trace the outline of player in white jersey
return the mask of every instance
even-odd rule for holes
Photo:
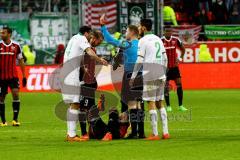
[[[91,28],[86,26],[84,26],[80,28],[80,32],[72,37],[69,42],[65,51],[64,57],[64,61],[63,66],[61,70],[61,74],[63,83],[63,87],[61,89],[62,94],[64,102],[69,105],[69,108],[67,112],[67,125],[68,129],[67,134],[67,141],[84,141],[84,139],[81,139],[76,133],[76,128],[79,116],[80,100],[80,66],[82,62],[83,59],[82,59],[85,53],[87,54],[97,61],[104,65],[107,65],[107,62],[103,59],[98,57],[92,49],[88,41],[90,40],[91,34]]]
[[[168,128],[167,115],[166,110],[162,103],[164,99],[164,88],[166,79],[167,57],[165,49],[162,40],[157,36],[151,33],[152,27],[152,21],[149,19],[142,19],[139,27],[139,31],[143,36],[139,41],[138,57],[137,62],[134,68],[134,71],[131,78],[130,85],[132,86],[135,78],[136,78],[138,72],[143,65],[143,100],[148,102],[149,113],[150,115],[153,135],[147,138],[149,140],[159,140],[157,124],[157,113],[156,108],[158,108],[160,112],[161,120],[162,118],[163,134],[163,139],[167,139],[170,137],[168,132]]]

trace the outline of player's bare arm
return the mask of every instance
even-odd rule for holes
[[[183,44],[180,46],[181,53],[181,57],[183,60],[184,55],[186,50]]]
[[[89,48],[86,49],[86,53],[98,62],[106,66],[108,65],[108,62],[102,58],[98,57],[93,50],[89,47]]]
[[[100,21],[100,25],[102,25],[102,26],[106,24],[105,14],[103,14],[100,18],[100,19],[99,23]]]
[[[22,57],[19,61],[19,63],[21,70],[23,78],[22,81],[23,87],[25,87],[27,83],[26,75],[25,70],[25,65],[24,60]]]

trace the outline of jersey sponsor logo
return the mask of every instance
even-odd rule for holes
[[[5,55],[14,55],[14,52],[0,52],[0,54]]]
[[[11,50],[15,50],[15,47],[13,46],[11,46]]]
[[[176,41],[171,41],[172,46],[173,45],[176,45]]]
[[[171,47],[165,47],[165,49],[175,49],[177,47],[173,46],[169,46]]]

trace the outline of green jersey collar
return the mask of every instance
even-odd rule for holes
[[[146,32],[145,31],[144,35],[154,34],[150,31]]]

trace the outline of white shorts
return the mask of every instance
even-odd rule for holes
[[[63,84],[61,89],[63,101],[68,104],[73,103],[80,103],[80,95],[81,85],[84,83],[79,81],[79,73],[77,73],[76,71],[72,73],[66,77],[62,83]]]
[[[158,80],[148,81],[143,81],[143,100],[146,101],[151,101],[155,102],[157,101],[164,100],[164,91],[166,79],[156,79]]]
[[[63,100],[66,104],[76,103],[80,103],[80,95],[74,95],[66,94],[62,94]]]

